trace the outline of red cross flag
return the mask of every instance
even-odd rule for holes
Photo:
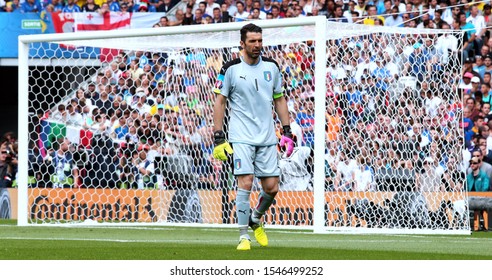
[[[112,30],[118,29],[143,28],[151,28],[154,23],[158,22],[163,13],[139,13],[117,12],[107,12],[102,14],[93,12],[87,13],[73,13],[74,21],[74,32],[87,31]],[[118,54],[120,50],[114,49],[109,49],[101,48],[100,59],[103,62],[109,62]]]
[[[107,12],[102,14],[90,12],[88,13],[74,13],[75,25],[75,32],[80,31],[110,30],[117,29],[126,29],[130,28],[131,17],[130,13]]]

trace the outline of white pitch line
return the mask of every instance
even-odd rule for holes
[[[52,238],[7,236],[2,238],[0,235],[0,240],[4,239],[7,240],[34,240],[57,241],[77,241],[100,242],[134,243],[210,243],[219,243],[227,242],[236,243],[237,239],[218,240],[202,239],[199,240],[195,239],[169,239],[155,240],[115,239],[105,239],[83,238]],[[383,243],[423,243],[421,242],[430,243],[434,242],[434,240],[406,240],[396,239],[374,240],[363,240],[330,239],[328,240],[316,241],[316,244],[325,243],[334,243],[341,242],[358,244]],[[449,238],[448,242],[453,243],[461,243],[468,244],[475,241],[484,242],[492,242],[492,239],[470,238],[455,240]],[[276,242],[298,242],[300,239],[277,239]]]
[[[4,239],[7,240],[32,240],[55,241],[78,241],[101,242],[106,242],[129,243],[212,243],[223,242],[225,239],[217,240],[192,240],[194,239],[188,240],[135,240],[113,239],[101,239],[79,238],[39,238],[17,237],[0,237],[0,240]],[[232,240],[226,240],[224,241],[237,242],[237,239]]]

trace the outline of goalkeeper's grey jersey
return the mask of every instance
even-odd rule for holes
[[[262,56],[257,64],[253,65],[249,65],[240,58],[232,60],[224,64],[218,76],[214,89],[215,94],[221,94],[229,99],[230,115],[228,131],[228,138],[230,143],[243,143],[258,146],[267,146],[277,144],[278,139],[275,133],[275,129],[273,115],[273,99],[281,97],[283,93],[281,74],[278,65],[274,60]]]

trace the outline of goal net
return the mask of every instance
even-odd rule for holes
[[[82,224],[127,225],[156,224],[231,227],[236,223],[235,206],[236,186],[232,172],[233,163],[223,163],[213,158],[212,116],[216,78],[223,63],[239,56],[239,30],[244,22],[210,25],[21,36],[19,40],[19,119],[19,225]],[[281,175],[280,190],[271,208],[265,215],[266,226],[271,228],[308,229],[318,232],[430,233],[470,233],[465,180],[468,164],[463,157],[462,76],[460,47],[444,45],[449,41],[460,42],[462,34],[444,30],[395,28],[333,23],[318,17],[257,21],[263,29],[264,55],[273,58],[281,69],[296,145],[293,155],[286,159],[279,148]],[[251,200],[255,202],[262,185],[255,180]]]

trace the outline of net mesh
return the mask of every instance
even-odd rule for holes
[[[35,223],[79,222],[88,220],[107,221],[190,223],[211,225],[236,223],[234,198],[236,186],[229,165],[213,158],[212,112],[215,97],[212,90],[219,70],[224,62],[239,56],[239,31],[224,31],[175,35],[155,34],[155,36],[63,41],[31,44],[29,67],[30,155],[29,176],[29,221]],[[325,225],[327,229],[391,228],[468,229],[464,183],[467,166],[463,159],[462,96],[462,72],[458,48],[443,46],[443,38],[454,38],[458,44],[462,34],[440,31],[374,27],[360,25],[328,23],[326,47],[327,61],[316,61],[314,31],[310,25],[264,29],[264,55],[274,58],[282,71],[293,131],[297,144],[292,157],[280,159],[281,175],[280,191],[265,218],[266,225],[305,227],[313,226],[314,204],[313,190],[314,154],[325,153]],[[326,82],[326,101],[325,151],[314,151],[314,104],[324,98],[315,94],[315,83]],[[326,67],[326,81],[315,81],[315,67]],[[99,63],[100,48],[104,48],[111,62]],[[256,201],[261,184],[255,180],[251,201]],[[47,49],[70,52],[62,58]],[[73,49],[83,49],[83,55]]]

